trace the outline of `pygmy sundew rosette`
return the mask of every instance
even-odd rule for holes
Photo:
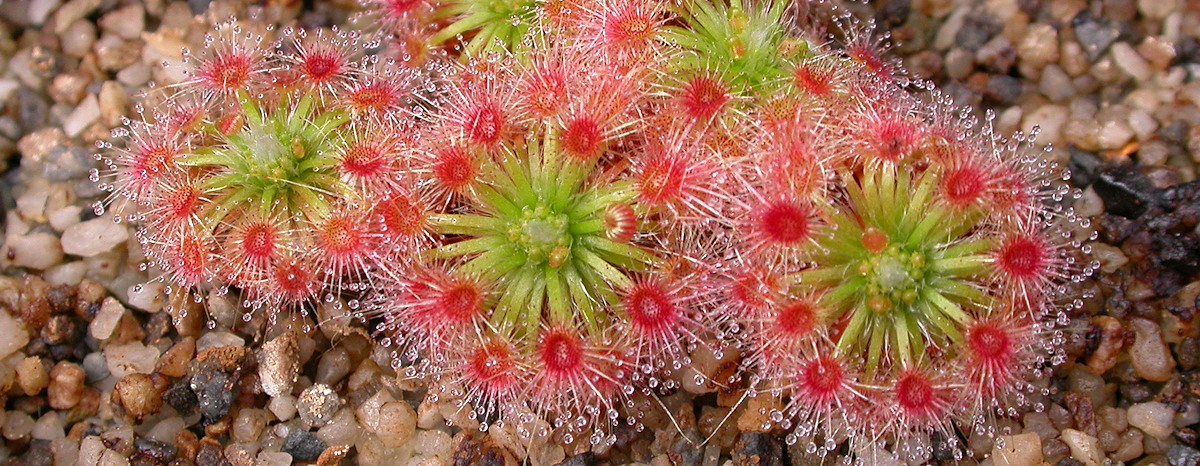
[[[368,313],[383,319],[379,329],[398,350],[399,359],[412,362],[408,374],[433,378],[435,394],[469,403],[478,419],[523,425],[538,417],[560,430],[564,442],[586,435],[592,444],[611,444],[614,425],[639,425],[640,413],[624,409],[631,398],[679,384],[670,376],[688,364],[688,355],[714,329],[709,265],[716,258],[689,237],[695,229],[720,228],[713,205],[725,162],[675,128],[650,126],[643,115],[654,99],[647,62],[612,63],[600,52],[548,43],[523,55],[469,62],[447,79],[446,102],[430,114],[411,161],[419,178],[420,220],[435,242],[418,260],[398,264],[368,302]]]
[[[232,22],[223,24],[206,38],[204,48],[186,57],[186,81],[161,90],[169,93],[162,106],[113,132],[116,143],[101,144],[112,154],[92,176],[110,194],[107,204],[133,204],[128,220],[140,222],[137,234],[149,264],[163,270],[162,280],[186,290],[201,287],[224,291],[231,286],[241,290],[249,308],[300,305],[362,291],[370,279],[367,273],[378,261],[407,255],[408,242],[392,241],[383,223],[389,199],[406,192],[406,170],[401,154],[403,128],[408,127],[412,92],[420,79],[364,54],[364,46],[353,33],[284,30],[280,40],[269,40]]]

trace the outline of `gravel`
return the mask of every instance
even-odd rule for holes
[[[0,386],[8,387],[0,419],[0,460],[15,464],[340,464],[571,464],[815,464],[802,444],[788,445],[763,425],[780,401],[761,395],[734,406],[742,394],[693,377],[730,374],[743,364],[733,350],[718,357],[700,348],[679,376],[681,391],[645,405],[644,432],[620,431],[617,446],[592,452],[584,444],[521,438],[511,426],[493,427],[484,435],[453,401],[431,399],[423,386],[392,371],[388,352],[373,347],[365,329],[314,328],[313,317],[282,313],[276,321],[242,320],[243,312],[235,297],[171,295],[156,271],[137,267],[144,258],[128,224],[114,222],[115,211],[96,216],[91,205],[103,195],[87,178],[96,141],[106,139],[152,81],[164,86],[184,79],[181,48],[199,42],[212,20],[251,15],[245,4],[226,0],[12,0],[0,5],[0,146],[5,225],[0,261]],[[990,110],[1001,133],[1039,130],[1035,145],[1071,167],[1079,197],[1066,202],[1100,234],[1090,244],[1101,273],[1079,285],[1091,295],[1063,334],[1065,363],[1047,370],[1053,376],[1031,390],[1029,412],[1001,417],[996,435],[971,435],[961,464],[1058,465],[1111,463],[1198,465],[1200,326],[1195,323],[1200,285],[1200,188],[1196,181],[1200,154],[1200,12],[1181,0],[966,1],[885,1],[876,13],[861,5],[846,9],[874,15],[899,43],[895,52],[915,76],[931,81],[984,118]],[[254,9],[263,23],[337,24],[353,2],[319,3],[315,11],[300,11],[303,1]],[[956,463],[949,443],[935,437],[907,464]],[[712,441],[699,449],[688,441],[715,433]]]

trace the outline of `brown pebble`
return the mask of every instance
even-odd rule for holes
[[[145,340],[146,335],[142,325],[132,313],[127,311],[120,317],[120,321],[110,337],[106,342],[109,346],[114,346],[132,342]]]
[[[204,427],[205,436],[215,438],[224,436],[229,432],[232,423],[228,415],[218,421]]]
[[[173,287],[169,296],[166,311],[171,317],[172,324],[181,336],[198,337],[203,332],[205,324],[205,312],[201,303],[196,303],[190,298],[188,293]]]
[[[199,363],[214,362],[224,371],[232,371],[239,368],[249,351],[246,347],[218,347],[216,348],[210,348],[200,352],[196,357],[195,362]]]
[[[124,409],[127,414],[135,420],[139,421],[147,416],[157,413],[161,409],[163,402],[160,391],[149,375],[135,373],[126,376],[118,381],[112,392],[113,401]]]
[[[1110,316],[1097,316],[1092,319],[1092,325],[1100,331],[1098,347],[1087,359],[1087,366],[1093,374],[1102,375],[1116,364],[1124,342],[1124,332],[1120,321]]]
[[[91,387],[86,387],[83,391],[79,401],[75,406],[70,409],[67,418],[69,422],[75,422],[96,415],[99,411],[101,399],[101,395],[99,391]]]
[[[178,458],[187,461],[195,461],[200,447],[199,440],[195,434],[187,429],[183,429],[176,434],[174,443],[178,451]]]
[[[190,337],[185,337],[179,340],[160,357],[156,363],[155,372],[170,377],[181,378],[187,375],[187,370],[188,364],[192,359],[195,354],[196,343],[194,338]]]
[[[755,432],[760,433],[769,431],[771,428],[769,417],[772,410],[782,410],[784,407],[782,401],[777,397],[762,392],[758,396],[747,398],[745,410],[738,416],[736,425],[739,431],[744,432]]]
[[[36,276],[26,276],[21,287],[21,291],[18,309],[20,318],[30,330],[39,331],[48,322],[51,312],[51,305],[47,297],[50,287],[44,280]]]
[[[90,322],[99,310],[101,302],[108,294],[107,290],[99,283],[85,278],[78,286],[74,311],[75,315],[86,322]]]
[[[61,360],[51,370],[49,376],[50,382],[48,386],[47,395],[51,408],[58,410],[72,409],[80,400],[85,386],[86,373],[79,365]]]
[[[350,450],[350,446],[346,445],[342,445],[338,446],[332,446],[326,449],[317,459],[316,466],[333,466],[341,464],[341,462],[346,456]]]

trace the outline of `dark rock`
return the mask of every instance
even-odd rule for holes
[[[911,0],[889,0],[879,5],[876,14],[876,19],[880,25],[888,29],[892,29],[905,23],[911,11]]]
[[[948,439],[941,431],[933,431],[931,438],[934,459],[941,461],[945,461],[952,462],[957,461],[966,454],[965,445],[959,438]]]
[[[460,466],[476,465],[485,466],[504,466],[506,462],[505,450],[493,441],[490,436],[481,439],[471,435],[465,435],[459,443],[453,456],[453,466]]]
[[[286,437],[281,451],[290,454],[296,461],[315,461],[327,447],[326,443],[315,436],[313,433],[299,429],[292,429]]]
[[[41,96],[44,94],[40,92],[33,91],[26,87],[23,87],[16,92],[17,96],[18,115],[20,125],[24,133],[30,133],[41,128],[47,123],[49,111],[49,104],[47,100]]]
[[[1192,428],[1186,427],[1182,427],[1176,429],[1173,433],[1174,438],[1182,444],[1193,447],[1196,446],[1197,440],[1200,439],[1200,435]]]
[[[690,429],[676,439],[667,453],[669,458],[673,464],[700,464],[703,453],[703,449],[697,446],[687,438],[702,438],[696,430]]]
[[[195,393],[192,391],[188,378],[177,381],[166,390],[163,394],[164,401],[181,414],[186,415],[193,413],[199,403]]]
[[[1181,445],[1174,445],[1168,450],[1166,455],[1168,463],[1172,466],[1197,466],[1200,462],[1200,451],[1190,447]]]
[[[236,396],[234,380],[227,374],[214,370],[206,370],[194,373],[191,378],[189,386],[195,395],[200,412],[208,421],[215,421],[225,416],[228,412]]]
[[[1085,188],[1093,183],[1098,176],[1103,162],[1096,154],[1078,149],[1073,146],[1068,146],[1068,150],[1070,154],[1069,167],[1072,176],[1071,181],[1073,185],[1081,188]]]
[[[1154,394],[1152,389],[1148,386],[1143,384],[1122,384],[1119,388],[1120,393],[1125,399],[1131,403],[1138,403],[1150,401],[1153,397]]]
[[[980,9],[969,14],[955,37],[955,45],[968,51],[974,53],[994,36],[1003,30],[1003,26],[982,9]]]
[[[40,336],[47,343],[53,345],[73,340],[78,327],[76,326],[72,317],[67,315],[53,315],[42,329]]]
[[[1160,190],[1156,189],[1144,175],[1134,167],[1129,165],[1120,165],[1106,168],[1100,172],[1094,183],[1094,189],[1104,202],[1108,213],[1129,218],[1135,218],[1141,216],[1150,207],[1164,207],[1165,201]]]
[[[195,463],[198,466],[233,466],[225,457],[222,446],[216,441],[207,437],[200,441],[200,445],[197,452]]]
[[[574,456],[558,464],[558,466],[595,466],[599,464],[594,454],[589,452],[583,454]]]
[[[36,439],[30,442],[29,447],[24,454],[20,456],[19,464],[23,466],[53,466],[54,462],[53,453],[51,449],[51,441]]]
[[[211,0],[188,0],[187,3],[194,15],[202,15],[208,11]]]
[[[1121,31],[1118,25],[1111,21],[1101,18],[1094,18],[1088,10],[1084,10],[1072,20],[1076,39],[1082,47],[1090,62],[1095,62],[1100,59],[1112,43],[1120,37]]]
[[[1068,457],[1061,460],[1055,466],[1085,466],[1085,464],[1073,458]]]
[[[146,438],[137,438],[134,443],[135,451],[130,459],[131,461],[140,459],[147,461],[151,464],[167,464],[178,455],[178,449],[173,445],[163,442]]]
[[[989,79],[983,95],[989,101],[1001,105],[1010,105],[1016,101],[1022,94],[1023,85],[1021,79],[1003,75],[992,75]]]
[[[779,441],[768,435],[757,433],[743,433],[735,446],[732,454],[733,464],[741,466],[783,466],[783,448]]]

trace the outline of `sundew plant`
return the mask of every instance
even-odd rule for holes
[[[578,5],[556,1],[381,1],[368,4],[388,35],[420,39],[385,41],[413,60],[394,62],[366,55],[354,34],[303,33],[261,48],[263,39],[233,30],[211,40],[166,110],[127,125],[112,148],[101,180],[117,201],[132,203],[149,260],[180,286],[237,289],[251,302],[272,304],[346,300],[368,320],[404,376],[426,379],[433,397],[452,401],[479,420],[482,428],[513,424],[522,435],[549,435],[566,444],[612,445],[619,425],[642,429],[644,400],[678,389],[697,352],[742,354],[741,377],[698,380],[752,397],[779,399],[762,425],[817,456],[841,452],[867,459],[880,450],[896,456],[929,453],[935,435],[961,453],[958,430],[987,432],[990,419],[1038,408],[1038,384],[1062,358],[1062,330],[1077,303],[1069,287],[1095,269],[1077,232],[1087,228],[1061,201],[1075,194],[1065,185],[1066,173],[1044,159],[1019,134],[1008,140],[904,75],[865,30],[847,25],[840,46],[796,25],[805,22],[790,1],[606,0]],[[412,49],[454,42],[448,57]]]

